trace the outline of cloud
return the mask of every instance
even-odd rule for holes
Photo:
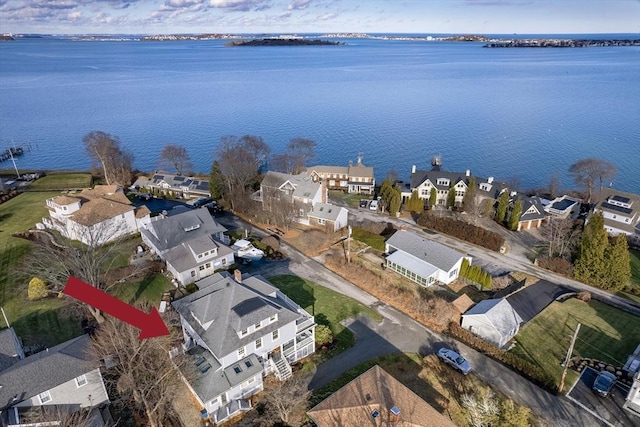
[[[292,0],[289,5],[288,4],[287,10],[302,10],[307,8],[312,2],[312,0]]]
[[[325,13],[316,17],[316,20],[321,21],[326,21],[334,19],[338,16],[336,13]]]
[[[531,4],[531,0],[466,0],[466,4],[472,6],[521,6]]]
[[[209,6],[215,8],[226,9],[234,11],[260,11],[265,10],[271,7],[270,2],[272,0],[209,0]]]

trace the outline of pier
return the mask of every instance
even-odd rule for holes
[[[0,152],[0,162],[1,162],[12,159],[14,157],[18,157],[23,155],[24,151],[23,147],[19,146],[17,147],[12,147]]]

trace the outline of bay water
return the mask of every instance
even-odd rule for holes
[[[155,171],[162,146],[170,143],[186,146],[196,171],[208,173],[222,135],[261,135],[274,152],[283,152],[290,138],[303,137],[317,141],[315,164],[346,165],[362,154],[365,165],[372,166],[379,181],[393,169],[401,179],[408,180],[412,165],[426,170],[435,154],[442,157],[444,169],[505,180],[515,178],[523,189],[546,186],[552,175],[558,174],[565,189],[574,187],[567,170],[577,160],[588,157],[602,158],[616,165],[618,173],[611,186],[640,194],[640,47],[489,49],[478,43],[345,39],[343,46],[227,47],[224,40],[147,42],[135,41],[76,41],[66,38],[47,37],[0,43],[0,150],[19,144],[31,149],[16,161],[20,169],[87,169],[91,166],[82,144],[82,136],[97,129],[119,137],[122,145],[134,154],[136,169]],[[12,168],[7,161],[0,168]]]

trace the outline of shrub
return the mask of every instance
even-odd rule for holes
[[[591,299],[591,293],[588,291],[581,291],[577,293],[576,298],[580,300],[585,302],[589,302]]]
[[[197,285],[194,283],[190,283],[185,286],[186,291],[190,293],[190,294],[196,292],[198,289]]]
[[[498,252],[504,244],[504,238],[498,234],[477,226],[456,219],[444,217],[440,217],[428,212],[421,214],[417,221],[418,225],[443,233]]]
[[[37,277],[33,277],[30,281],[28,287],[28,299],[33,300],[44,298],[48,295],[48,290],[45,282],[41,279]]]
[[[547,256],[538,258],[537,262],[540,267],[544,268],[563,275],[568,276],[572,276],[573,266],[570,262],[563,258],[555,257],[545,257]]]
[[[315,331],[315,341],[317,346],[321,346],[329,344],[333,342],[334,338],[333,333],[329,327],[321,324],[316,326]]]

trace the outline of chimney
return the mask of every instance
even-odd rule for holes
[[[490,176],[490,178],[489,176],[487,182],[490,184],[493,182],[494,178],[495,177]]]
[[[411,172],[412,174],[416,173],[416,165],[412,165],[412,169]]]
[[[466,177],[469,177],[470,175],[470,171],[468,168],[466,171]]]
[[[240,270],[236,269],[234,271],[234,277],[236,282],[238,283],[242,283],[242,274]]]

